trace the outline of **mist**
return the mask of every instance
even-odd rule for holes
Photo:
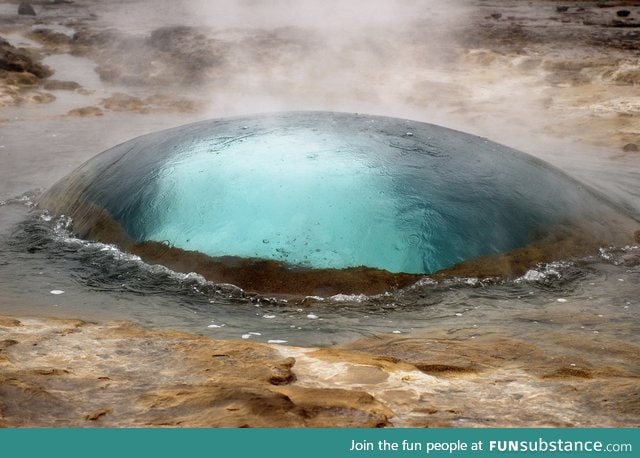
[[[481,17],[476,5],[469,1],[407,0],[342,1],[288,0],[226,0],[214,2],[198,1],[164,4],[166,8],[180,8],[179,14],[164,12],[166,25],[167,17],[201,28],[216,41],[215,50],[221,54],[220,64],[208,70],[200,95],[206,103],[206,117],[214,117],[289,110],[321,110],[365,113],[406,118],[439,124],[479,135],[544,156],[550,140],[541,134],[548,116],[544,102],[544,72],[538,69],[519,70],[520,61],[475,46],[474,39]]]
[[[568,15],[558,11],[551,2],[508,2],[492,4],[475,0],[356,0],[352,1],[280,0],[115,0],[108,2],[84,0],[96,17],[80,26],[71,53],[86,56],[90,72],[94,66],[105,87],[97,89],[109,96],[95,102],[107,111],[172,112],[177,116],[165,124],[176,125],[199,119],[295,110],[319,110],[365,113],[424,121],[482,136],[545,159],[580,179],[620,195],[604,173],[615,161],[627,161],[619,153],[625,145],[637,141],[636,113],[640,113],[640,102],[629,95],[630,86],[640,83],[640,74],[626,49],[624,30],[609,27],[613,9],[571,7]],[[616,176],[615,187],[629,188],[637,182],[638,166],[625,164],[623,177]],[[132,136],[129,122],[121,135],[104,141],[107,145]],[[75,62],[67,61],[66,67],[81,75]],[[88,79],[77,81],[92,91]],[[598,26],[584,27],[589,20]],[[108,97],[117,92],[126,97]]]
[[[187,67],[197,78],[183,77],[181,83],[170,91],[196,97],[204,107],[205,118],[290,110],[322,110],[367,113],[425,121],[480,135],[531,152],[548,149],[537,145],[549,116],[544,92],[546,85],[544,68],[522,67],[525,58],[487,49],[481,36],[487,11],[471,0],[372,0],[337,1],[290,0],[153,1],[153,10],[145,1],[123,2],[126,7],[102,6],[101,16],[125,32],[154,38],[154,32],[163,27],[188,26],[194,34],[167,40],[163,57],[150,59],[147,47],[126,46],[131,58],[165,76],[179,74]],[[162,67],[162,59],[176,59],[177,55],[183,62],[181,69]],[[503,129],[506,121],[511,128]]]
[[[138,12],[134,7],[126,18],[109,19],[131,33],[151,33],[161,27],[187,25],[209,37],[206,46],[190,45],[172,49],[188,57],[197,55],[195,61],[205,52],[220,57],[214,66],[196,70],[204,74],[197,88],[198,95],[207,105],[207,116],[219,116],[287,110],[322,110],[356,112],[402,117],[442,123],[453,108],[451,102],[466,97],[464,84],[460,83],[451,67],[457,59],[459,40],[471,16],[471,7],[462,1],[451,2],[406,0],[384,1],[357,1],[227,0],[214,2],[200,1],[160,2],[153,12]],[[190,82],[180,90],[194,90]]]
[[[224,83],[210,86],[210,111],[214,115],[287,110],[324,110],[372,113],[426,119],[412,100],[418,87],[434,77],[446,62],[447,54],[455,42],[452,27],[462,16],[465,9],[460,5],[443,7],[442,2],[421,2],[409,0],[387,1],[320,2],[283,0],[272,2],[253,0],[215,2],[193,2],[189,4],[193,16],[201,18],[203,25],[211,28],[220,39],[236,39],[226,63],[227,71]],[[450,79],[441,74],[439,79]]]

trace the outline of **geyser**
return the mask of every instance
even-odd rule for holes
[[[73,229],[82,237],[115,243],[148,259],[181,270],[194,270],[214,279],[265,292],[323,293],[381,290],[415,281],[415,275],[433,273],[475,259],[509,252],[539,243],[534,255],[528,252],[509,264],[538,261],[545,251],[540,248],[550,240],[565,239],[567,233],[593,234],[593,228],[612,234],[613,209],[574,180],[544,162],[481,138],[429,124],[392,118],[325,112],[297,112],[205,121],[139,137],[108,150],[82,165],[43,196],[39,206],[73,217]]]

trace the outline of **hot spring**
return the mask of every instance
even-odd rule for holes
[[[107,150],[75,170],[41,197],[38,205],[53,214],[70,216],[72,230],[82,238],[113,244],[151,263],[158,263],[182,272],[197,272],[213,282],[234,284],[244,289],[261,293],[330,295],[340,293],[374,293],[409,286],[426,275],[518,276],[537,263],[582,254],[607,244],[631,241],[635,222],[602,197],[550,165],[531,156],[475,136],[429,124],[395,118],[327,112],[294,112],[204,121],[139,137]]]

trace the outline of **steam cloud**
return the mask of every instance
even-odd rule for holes
[[[213,2],[198,0],[184,3],[190,23],[214,30],[214,37],[234,44],[228,55],[223,75],[213,75],[208,96],[211,102],[211,115],[228,115],[252,112],[313,109],[371,113],[436,121],[437,105],[447,104],[443,97],[447,92],[461,90],[446,71],[446,63],[451,61],[456,32],[469,9],[460,2],[448,2],[409,0],[340,1],[290,0],[228,0]]]

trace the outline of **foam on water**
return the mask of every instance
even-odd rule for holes
[[[447,330],[453,337],[459,333],[471,333],[471,337],[491,333],[495,326],[511,330],[515,335],[541,328],[545,313],[563,313],[557,307],[574,307],[578,314],[575,329],[592,335],[615,331],[623,338],[634,339],[637,326],[629,318],[638,314],[637,285],[638,246],[605,248],[609,259],[596,256],[577,262],[549,263],[530,269],[548,274],[536,279],[512,281],[478,282],[463,278],[439,282],[427,276],[406,289],[370,296],[345,294],[322,298],[307,297],[296,303],[246,293],[231,285],[213,283],[196,274],[180,274],[160,266],[152,266],[111,246],[74,238],[66,227],[68,220],[33,218],[23,224],[0,253],[0,272],[5,280],[3,292],[3,308],[7,314],[14,310],[11,298],[40,314],[95,319],[96,312],[120,319],[130,319],[148,325],[184,329],[218,338],[239,338],[245,334],[258,341],[284,340],[293,345],[326,345],[380,333],[410,335]],[[608,321],[595,326],[579,317],[602,314]],[[61,297],[49,293],[53,290],[66,291]],[[529,313],[535,318],[519,319],[521,313]],[[22,200],[13,208],[25,208]],[[30,299],[26,302],[20,298],[26,294]],[[14,276],[19,264],[20,275]]]
[[[481,138],[424,123],[384,117],[318,112],[298,112],[207,121],[140,137],[113,148],[86,163],[47,193],[41,204],[73,215],[76,224],[90,232],[95,228],[87,208],[104,210],[134,243],[152,241],[217,258],[231,257],[277,261],[288,265],[319,269],[339,269],[359,266],[414,274],[431,273],[480,256],[494,255],[525,246],[554,228],[587,222],[604,233],[612,233],[611,222],[602,213],[615,211],[607,203],[555,168],[532,157]]]

